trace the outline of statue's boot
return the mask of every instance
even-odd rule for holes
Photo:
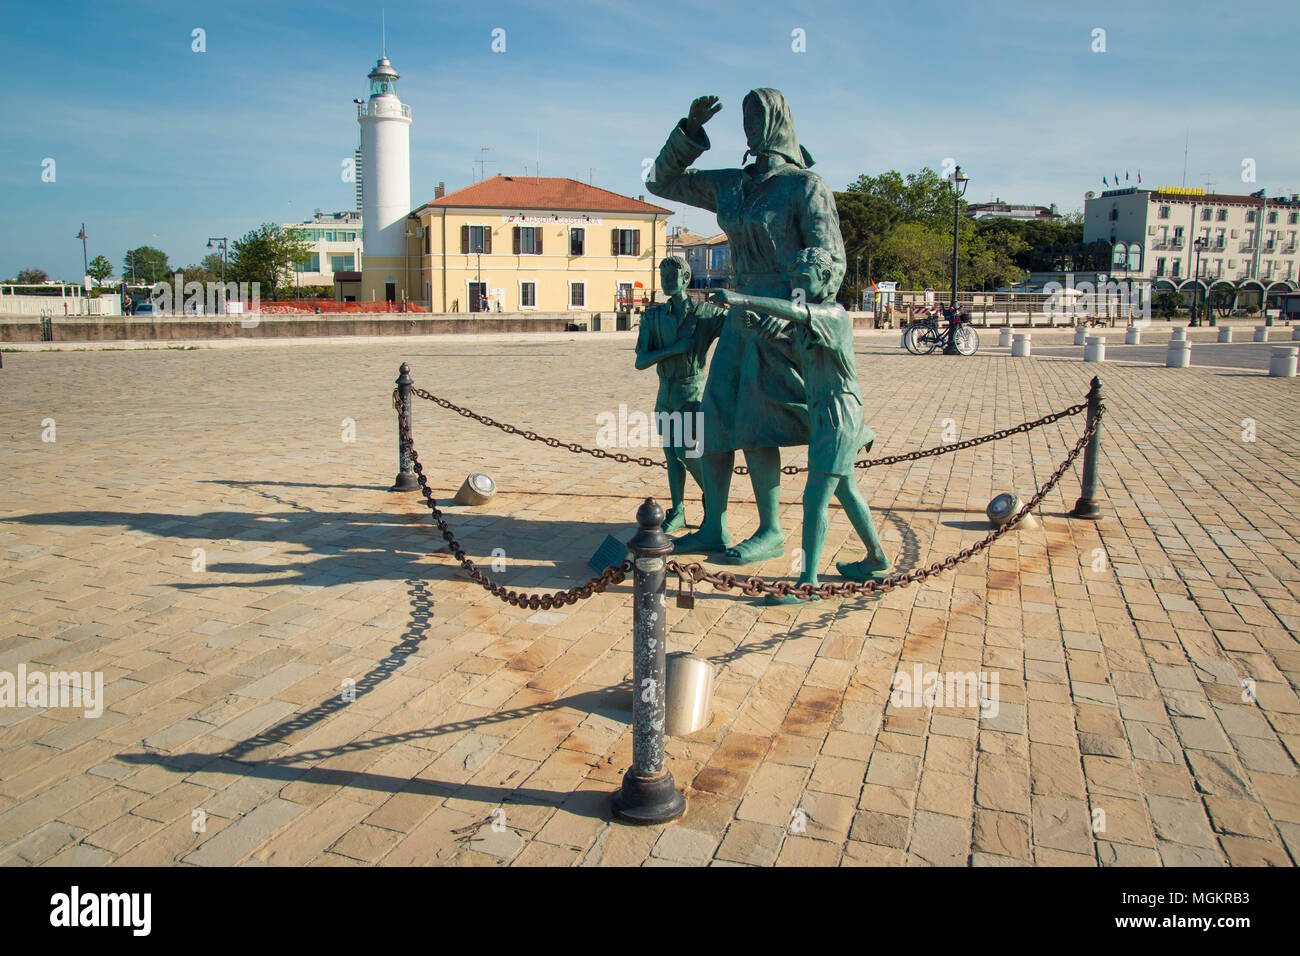
[[[703,553],[708,554],[726,551],[730,544],[729,534],[724,530],[719,534],[715,532],[709,532],[702,528],[673,540],[674,552],[678,554]]]
[[[661,526],[661,531],[666,534],[670,534],[684,529],[686,525],[684,505],[678,505],[670,508],[665,517],[665,519]]]
[[[761,536],[756,535],[733,547],[727,548],[718,561],[726,564],[743,565],[781,556],[784,552],[784,534],[778,529]]]
[[[855,562],[837,562],[836,567],[842,575],[850,580],[864,583],[870,580],[880,582],[890,575],[892,565],[888,558],[883,558],[876,560],[865,559]]]

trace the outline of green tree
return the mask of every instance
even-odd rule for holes
[[[884,242],[881,249],[882,268],[881,277],[896,280],[909,289],[937,288],[947,284],[950,271],[951,245],[950,234],[946,236],[936,227],[919,222],[904,222],[895,227]]]
[[[23,284],[38,285],[43,283],[47,280],[48,276],[44,270],[33,268],[20,270],[16,278],[16,284]]]
[[[873,277],[873,269],[885,242],[897,222],[897,213],[893,206],[881,197],[858,192],[847,191],[834,193],[846,250],[846,275],[842,298],[849,303],[861,302],[861,292],[868,287]],[[859,270],[865,264],[865,273]]]
[[[113,267],[110,261],[104,255],[98,255],[90,260],[87,270],[88,274],[99,283],[111,276],[113,272]]]
[[[173,277],[178,271],[183,274],[185,282],[196,282],[205,283],[218,281],[219,277],[214,275],[201,265],[195,264],[191,264],[181,269],[175,270],[172,274]]]
[[[952,186],[931,168],[925,167],[917,173],[902,174],[893,170],[874,176],[862,175],[847,188],[849,192],[879,198],[893,210],[895,222],[921,222],[932,224],[951,222],[953,211]]]
[[[201,261],[202,268],[214,276],[219,280],[223,273],[230,271],[225,267],[221,253],[217,252],[213,252],[205,255]]]
[[[141,246],[126,253],[123,264],[123,275],[125,279],[134,283],[152,285],[166,279],[170,272],[167,255],[161,250],[147,246]]]
[[[305,260],[313,248],[304,230],[294,228],[284,229],[275,223],[265,223],[232,243],[227,278],[259,283],[262,287],[262,298],[275,298],[280,285],[291,273],[294,264]]]

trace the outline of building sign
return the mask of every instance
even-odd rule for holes
[[[561,224],[572,226],[599,226],[603,221],[598,217],[576,216],[502,215],[502,222],[508,224],[531,225]]]

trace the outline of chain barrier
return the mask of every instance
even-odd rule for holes
[[[454,556],[468,575],[488,591],[506,603],[535,610],[548,610],[565,605],[570,605],[604,591],[611,585],[621,583],[632,568],[631,560],[624,559],[619,565],[605,569],[602,574],[567,590],[549,593],[521,593],[498,584],[480,570],[464,551],[434,500],[414,446],[410,423],[402,406],[399,393],[394,390],[394,406],[397,411],[403,446],[409,450],[413,470],[417,476],[421,491],[444,538]]]
[[[738,588],[746,596],[770,595],[825,599],[883,593],[907,586],[954,567],[981,553],[1035,509],[1071,466],[1100,426],[1106,408],[1103,403],[1067,456],[1035,494],[1008,522],[990,532],[981,541],[929,566],[875,581],[814,585],[782,581],[769,583],[758,577],[741,578],[730,572],[710,572],[698,561],[685,564],[671,559],[666,562],[666,571],[678,575],[679,599],[688,592],[692,600],[696,583],[704,582],[723,592]],[[398,415],[402,444],[408,450],[420,489],[449,548],[467,574],[489,592],[510,605],[545,610],[576,603],[625,580],[633,564],[627,559],[583,583],[563,591],[548,593],[522,593],[503,587],[484,574],[464,552],[433,497],[414,446],[410,423],[405,413],[398,388],[393,391],[393,404]],[[1086,402],[1032,421],[981,437],[911,453],[856,462],[860,469],[949,453],[1024,432],[1087,410]],[[648,466],[665,464],[645,457],[633,458],[537,435],[468,410],[415,387],[410,392],[463,416],[534,441],[580,453]],[[781,470],[791,475],[806,469],[789,466]],[[743,466],[734,469],[739,475],[748,472]]]
[[[502,422],[460,406],[420,388],[412,387],[412,394],[465,417],[513,435],[518,435],[530,441],[540,442],[551,448],[563,448],[574,453],[587,454],[599,459],[608,459],[622,463],[634,463],[643,467],[667,468],[666,461],[645,456],[633,457],[621,452],[611,453],[599,448],[592,449],[575,442],[565,442]],[[1086,411],[1087,403],[1080,403],[1036,420],[1023,423],[982,436],[905,454],[855,461],[856,469],[866,469],[952,453],[1028,431]],[[806,472],[807,466],[786,465],[781,468],[782,474],[791,475]],[[734,473],[740,475],[749,474],[748,466],[738,465],[733,468]],[[394,389],[394,403],[399,402],[398,390]]]
[[[679,598],[686,594],[693,599],[694,585],[699,582],[707,583],[720,590],[739,588],[746,596],[771,595],[783,597],[793,594],[805,599],[817,598],[821,599],[883,593],[921,581],[933,575],[953,568],[983,551],[1013,527],[1036,507],[1076,460],[1096,431],[1104,414],[1103,404],[1068,455],[1036,493],[1007,523],[993,530],[977,543],[924,568],[887,577],[879,581],[855,582],[815,586],[787,581],[767,582],[757,577],[741,578],[730,572],[710,572],[697,562],[686,564],[670,559],[666,565],[667,572],[677,574],[679,582]]]

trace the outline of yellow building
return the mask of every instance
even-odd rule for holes
[[[432,312],[608,312],[641,305],[657,298],[659,260],[667,254],[667,209],[566,178],[507,176],[500,174],[447,195],[439,195],[407,216],[407,256],[399,268],[390,259],[374,263],[368,255],[363,264],[362,301],[408,300]]]

